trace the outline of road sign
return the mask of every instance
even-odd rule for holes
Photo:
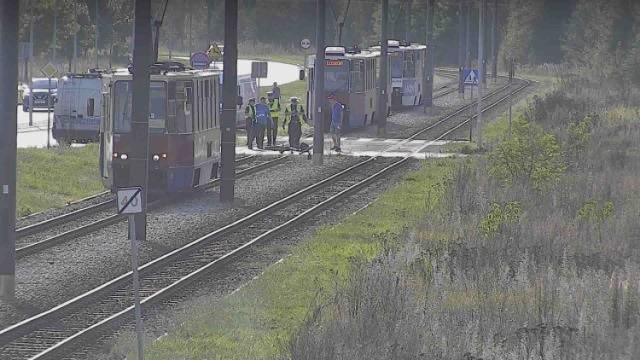
[[[192,55],[190,60],[191,62],[191,66],[195,69],[206,69],[208,68],[211,61],[207,53],[203,52],[197,52],[193,54]]]
[[[254,78],[266,78],[268,73],[268,63],[266,62],[252,62],[252,66],[251,77]]]
[[[55,78],[58,73],[58,71],[55,65],[50,62],[45,65],[45,66],[41,68],[41,72],[45,77],[50,78]]]
[[[222,57],[222,52],[220,48],[217,43],[214,42],[210,47],[207,53],[211,61],[219,61]]]
[[[309,49],[311,46],[311,41],[308,39],[306,38],[301,41],[301,47],[304,49]]]
[[[464,69],[463,73],[464,83],[466,85],[478,85],[479,71],[478,69]]]
[[[142,213],[142,187],[131,187],[129,188],[121,188],[117,189],[117,204],[118,214],[135,214]]]

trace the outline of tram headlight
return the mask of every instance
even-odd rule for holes
[[[167,154],[165,153],[162,154],[162,159],[167,159]]]
[[[128,155],[124,153],[120,155],[120,159],[122,160],[126,160],[128,159]]]
[[[156,154],[154,155],[153,155],[152,159],[154,160],[152,161],[158,162],[160,160],[160,156]]]
[[[116,159],[118,158],[118,153],[116,152],[113,153],[113,158]]]

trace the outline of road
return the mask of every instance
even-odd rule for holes
[[[37,147],[46,147],[47,143],[47,111],[33,111],[33,126],[29,126],[29,112],[22,112],[22,106],[19,106],[17,119],[18,129],[18,135],[17,140],[18,144],[18,148]],[[268,68],[269,72],[269,77],[265,79],[261,79],[261,85],[267,86],[272,84],[274,81],[283,84],[289,83],[298,80],[298,66],[275,62],[269,62]],[[252,60],[238,60],[238,72],[242,74],[251,72],[251,64]],[[51,137],[51,145],[58,144]]]

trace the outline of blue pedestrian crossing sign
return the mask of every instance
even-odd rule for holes
[[[478,69],[464,69],[463,74],[464,84],[467,85],[478,85],[479,77],[479,73]]]

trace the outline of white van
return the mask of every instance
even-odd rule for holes
[[[98,73],[89,73],[87,74],[70,74],[61,78],[58,85],[57,100],[54,106],[54,121],[52,129],[53,137],[60,143],[69,143],[73,142],[82,143],[98,141],[102,111],[102,75]]]

